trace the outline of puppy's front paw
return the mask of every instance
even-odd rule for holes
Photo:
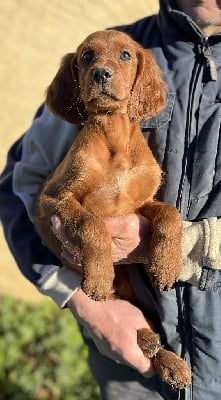
[[[83,291],[87,294],[87,296],[96,301],[103,301],[108,299],[110,292],[106,287],[100,287],[102,286],[98,283],[92,284],[94,283],[89,283],[86,281],[84,281],[81,286]]]
[[[108,276],[107,272],[105,275],[104,273],[100,274],[96,273],[96,268],[94,272],[94,273],[89,274],[85,273],[83,274],[83,278],[81,286],[83,291],[92,299],[98,301],[103,301],[108,299],[111,293],[113,284],[113,276]]]
[[[170,290],[178,278],[181,271],[182,266],[181,259],[181,250],[180,246],[177,246],[176,251],[172,247],[169,243],[158,243],[152,251],[150,255],[149,263],[146,267],[147,272],[154,286],[161,291],[164,290]]]

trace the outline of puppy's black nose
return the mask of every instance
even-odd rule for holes
[[[113,73],[111,69],[107,67],[102,67],[95,69],[93,72],[93,80],[97,83],[106,83],[112,79],[113,75]]]

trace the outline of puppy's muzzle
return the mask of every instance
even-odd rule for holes
[[[99,84],[103,84],[108,83],[112,80],[113,76],[113,72],[110,68],[106,67],[99,67],[94,70],[92,76],[93,81]]]

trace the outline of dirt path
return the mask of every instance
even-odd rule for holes
[[[113,0],[110,4],[109,0],[65,0],[61,2],[57,0],[48,1],[40,0],[34,2],[27,0],[20,2],[16,0],[1,1],[0,10],[0,46],[1,54],[0,77],[0,84],[2,104],[0,110],[1,129],[0,134],[1,143],[0,150],[0,171],[3,167],[8,147],[29,127],[35,111],[44,98],[44,91],[57,69],[61,56],[67,52],[73,51],[81,40],[88,34],[93,31],[120,24],[131,22],[146,15],[158,11],[158,0],[133,2],[135,0]],[[4,241],[2,232],[0,229],[0,271],[1,275],[0,284],[0,293],[9,293],[27,299],[41,299],[42,297],[19,273]]]

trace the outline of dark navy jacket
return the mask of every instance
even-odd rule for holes
[[[221,213],[221,137],[220,133],[221,113],[221,35],[215,37],[205,38],[189,17],[182,13],[171,9],[167,6],[168,1],[161,1],[161,9],[159,15],[155,17],[148,17],[124,29],[128,33],[143,46],[152,50],[159,65],[162,69],[169,90],[167,107],[164,112],[143,124],[144,134],[148,139],[154,153],[165,173],[166,182],[162,188],[160,195],[161,200],[177,206],[181,212],[183,219],[195,221],[215,216],[220,217]],[[177,285],[176,289],[162,295],[165,316],[164,321],[164,326],[170,341],[179,353],[186,355],[192,365],[193,373],[193,387],[186,391],[185,398],[197,400],[220,400],[221,391],[221,293],[201,291],[188,285]]]
[[[157,116],[143,123],[143,132],[165,173],[165,182],[159,194],[159,198],[178,207],[184,220],[196,221],[215,216],[220,217],[221,211],[221,146],[220,133],[221,111],[221,36],[205,38],[191,20],[184,14],[169,7],[166,0],[162,0],[159,15],[148,17],[129,26],[119,27],[146,48],[151,49],[163,73],[168,86],[168,96],[166,110]],[[163,394],[166,399],[220,400],[221,392],[221,293],[201,291],[187,284],[177,284],[176,288],[161,295],[164,312],[164,327],[171,345],[177,353],[185,356],[193,368],[193,386],[184,393]],[[19,199],[12,194],[11,179],[14,161],[21,159],[22,144],[18,141],[10,151],[7,165],[0,182],[0,215],[9,246],[23,274],[37,286],[40,276],[32,270],[33,263],[58,263],[52,255],[43,247],[34,232],[23,205]]]

